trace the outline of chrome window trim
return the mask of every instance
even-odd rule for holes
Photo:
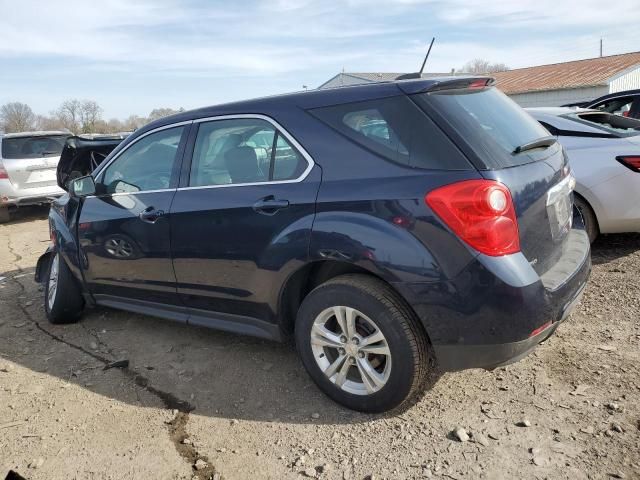
[[[307,167],[296,179],[243,183],[195,186],[179,187],[177,191],[189,190],[236,187],[285,184],[295,183],[299,183],[305,180],[315,165],[313,158],[295,138],[274,119],[268,116],[261,114],[229,114],[217,116],[200,118],[193,120],[193,124],[223,120],[246,119],[258,119],[263,120],[269,123],[291,143],[307,162]]]
[[[133,145],[147,136],[160,131],[181,126],[192,124],[224,120],[243,119],[259,119],[268,122],[294,146],[307,162],[307,168],[296,179],[230,184],[195,186],[182,187],[167,189],[150,190],[137,192],[117,192],[108,194],[87,196],[86,198],[97,198],[118,196],[125,195],[137,195],[145,193],[155,193],[169,191],[175,191],[216,188],[240,187],[256,185],[271,185],[295,183],[299,183],[305,180],[315,165],[313,158],[295,138],[275,120],[267,115],[259,114],[228,114],[201,118],[165,125],[146,132],[135,139],[125,147],[106,163],[99,166],[97,170],[91,174],[97,183],[99,178],[110,165]]]
[[[83,198],[95,198],[114,197],[128,195],[137,195],[151,193],[169,192],[173,191],[174,192],[178,189],[174,188],[169,188],[167,189],[161,189],[149,190],[133,192],[120,192],[108,193],[100,195],[88,195]]]

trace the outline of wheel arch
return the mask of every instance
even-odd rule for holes
[[[390,282],[378,274],[361,266],[348,262],[336,260],[318,260],[307,263],[291,274],[285,282],[280,292],[278,307],[280,328],[286,336],[292,335],[295,329],[297,312],[305,297],[316,287],[336,277],[349,274],[360,274],[375,278],[383,283],[395,293],[405,303],[407,307],[416,317],[426,337],[430,342],[428,332],[415,311],[396,287]]]
[[[574,195],[582,201],[590,208],[593,213],[594,217],[596,221],[596,226],[599,233],[601,231],[600,224],[600,220],[598,212],[599,206],[596,201],[594,202],[592,196],[588,195],[585,196],[583,191],[579,192],[574,190]]]

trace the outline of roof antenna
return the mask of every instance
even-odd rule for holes
[[[422,64],[419,72],[400,75],[395,80],[414,79],[421,78],[423,72],[428,58],[430,54],[432,48],[435,41],[435,37],[432,37],[429,47]]]
[[[435,40],[435,37],[432,37],[432,39],[425,57],[420,70],[419,73],[421,76],[423,72],[428,58]]]

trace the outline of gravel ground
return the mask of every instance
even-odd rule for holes
[[[532,355],[517,364],[490,372],[477,370],[445,375],[415,407],[397,416],[364,415],[345,410],[325,398],[310,381],[290,346],[181,325],[149,317],[106,309],[89,310],[79,324],[62,326],[48,325],[44,314],[42,289],[33,280],[34,264],[48,242],[46,210],[25,208],[12,223],[0,226],[0,347],[0,478],[10,469],[29,479],[112,478],[204,479],[287,478],[357,479],[370,478],[497,478],[566,479],[640,478],[640,235],[613,235],[600,238],[593,247],[593,274],[581,305],[566,323]],[[105,369],[111,362],[127,359],[130,364]]]

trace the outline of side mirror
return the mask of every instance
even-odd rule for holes
[[[72,196],[79,197],[84,197],[96,194],[96,188],[95,183],[93,177],[89,175],[89,176],[80,177],[73,180],[71,183],[69,191]]]

